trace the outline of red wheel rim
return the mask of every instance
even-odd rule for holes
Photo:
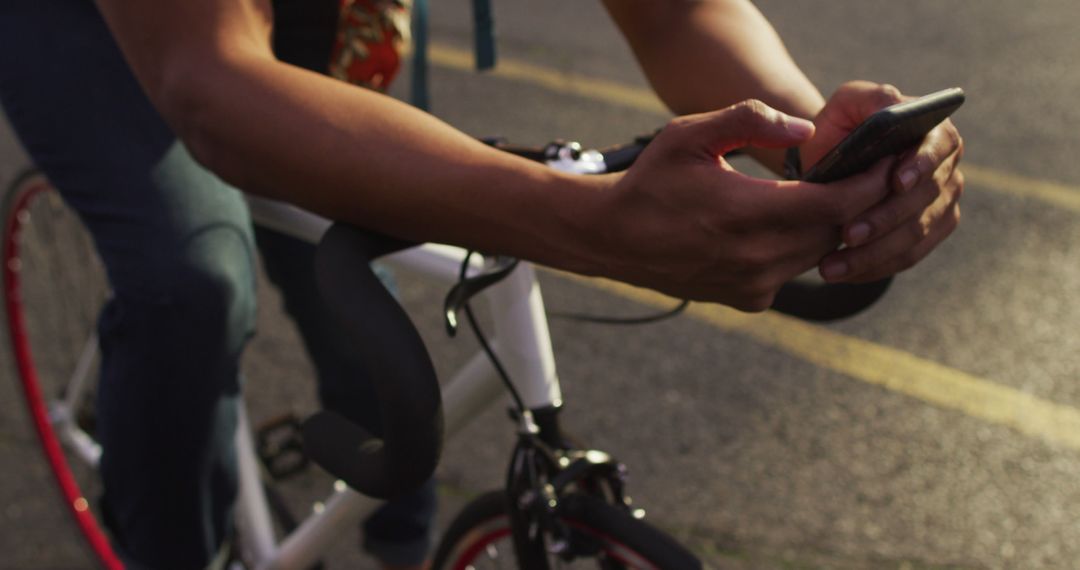
[[[452,560],[450,570],[467,570],[488,545],[507,537],[511,534],[508,517],[502,515],[483,521],[480,527],[492,527],[481,535],[462,550],[459,556]],[[647,570],[654,570],[654,566],[641,559],[635,560],[639,555],[620,541],[581,522],[569,519],[564,519],[567,524],[590,535],[600,539],[604,542],[603,552],[616,561],[631,568]]]
[[[18,214],[25,210],[34,196],[51,190],[51,186],[43,177],[37,176],[23,183],[23,188],[9,212],[9,219],[5,220],[3,240],[3,269],[4,299],[12,349],[17,365],[26,402],[43,450],[62,493],[67,510],[71,513],[88,543],[108,570],[118,570],[124,568],[89,508],[89,503],[80,490],[49,419],[46,403],[41,393],[39,381],[27,332],[20,287],[19,231],[22,223]]]

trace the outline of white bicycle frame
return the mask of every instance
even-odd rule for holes
[[[295,530],[278,543],[274,536],[269,509],[262,486],[259,466],[246,413],[241,409],[237,438],[240,486],[236,514],[241,530],[243,558],[260,570],[284,570],[310,567],[341,531],[356,528],[362,518],[381,503],[350,490],[340,481],[335,484],[333,493]],[[508,371],[527,408],[541,408],[561,404],[561,395],[543,303],[533,267],[522,261],[508,278],[483,292],[492,309],[494,336],[491,345]],[[447,382],[442,383],[446,438],[451,438],[505,392],[487,355],[479,351]],[[257,224],[309,242],[317,242],[330,225],[328,220],[286,204],[249,196],[252,215]],[[457,247],[426,245],[385,257],[386,261],[421,274],[449,282],[456,281],[465,252]]]
[[[382,503],[349,490],[341,480],[336,482],[332,493],[292,532],[280,542],[276,541],[248,417],[241,403],[236,439],[239,465],[239,493],[236,508],[242,558],[257,570],[285,570],[311,567],[341,531],[357,528],[359,521]],[[543,303],[533,267],[522,261],[508,277],[482,292],[492,309],[494,337],[489,340],[527,409],[561,406],[561,395]],[[505,392],[487,355],[480,351],[447,381],[441,383],[445,438],[450,439]],[[76,424],[74,412],[88,393],[88,384],[97,359],[98,338],[93,334],[86,340],[62,400],[49,402],[50,420],[63,445],[87,465],[97,467],[102,448]],[[247,196],[254,223],[314,244],[319,241],[332,222],[286,203]],[[450,283],[456,280],[466,251],[455,247],[428,244],[387,256],[385,260],[406,269]],[[546,161],[549,167],[576,174],[589,174],[607,171],[601,153],[568,145]],[[474,260],[473,269],[481,269],[483,260]]]

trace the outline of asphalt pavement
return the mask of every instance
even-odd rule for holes
[[[1072,0],[1019,3],[1002,0],[800,3],[765,0],[756,3],[777,27],[795,58],[826,95],[848,78],[887,81],[914,95],[950,86],[964,86],[969,100],[954,118],[966,141],[969,172],[961,229],[922,264],[901,276],[885,299],[858,317],[810,329],[767,315],[751,320],[706,308],[648,327],[608,327],[551,321],[571,430],[630,465],[632,494],[651,520],[685,542],[714,568],[967,569],[1066,569],[1080,567],[1080,411],[1080,304],[1074,298],[1080,289],[1080,109],[1073,102],[1080,89],[1080,36],[1074,32],[1080,9]],[[526,145],[566,137],[602,147],[664,124],[666,115],[595,86],[617,84],[625,95],[648,87],[599,3],[495,1],[499,53],[505,64],[534,70],[532,77],[474,73],[457,65],[436,64],[430,73],[435,114],[473,135],[503,135]],[[70,523],[59,515],[11,375],[5,371],[0,398],[0,568],[87,568]],[[256,418],[312,407],[310,369],[269,285],[261,288],[260,332],[244,360]],[[502,409],[491,409],[448,446],[439,474],[444,496],[443,523],[466,498],[499,485],[513,435]],[[653,307],[632,294],[550,273],[540,274],[549,309],[635,315]],[[468,340],[447,341],[440,329],[441,288],[401,275],[403,295],[430,343],[440,370],[449,370],[476,350]],[[469,49],[472,34],[468,1],[450,0],[432,5],[432,37],[442,55]],[[9,135],[0,133],[0,179],[6,183],[27,162]],[[313,473],[288,484],[289,499],[299,506],[326,488],[327,478]],[[348,537],[329,556],[331,568],[368,567]],[[538,69],[566,81],[540,81]]]

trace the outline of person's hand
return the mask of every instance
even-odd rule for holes
[[[613,176],[595,216],[590,255],[594,255],[596,272],[683,298],[717,301],[746,311],[767,310],[780,286],[812,267],[840,244],[840,227],[883,199],[887,191],[882,183],[889,165],[882,163],[868,172],[831,185],[757,179],[735,171],[722,157],[725,152],[746,145],[781,148],[809,140],[814,130],[811,122],[787,116],[753,100],[719,111],[676,118],[655,139],[627,173]]]
[[[959,200],[963,191],[963,175],[957,166],[963,153],[963,141],[951,121],[946,120],[929,133],[918,148],[899,156],[892,167],[887,182],[892,190],[882,202],[844,223],[842,230],[843,240],[848,247],[822,259],[819,269],[826,281],[860,283],[878,280],[909,268],[926,256],[956,228],[960,217]],[[848,83],[839,88],[815,119],[816,135],[802,147],[804,166],[811,166],[866,118],[880,109],[907,99],[893,86],[860,81]]]

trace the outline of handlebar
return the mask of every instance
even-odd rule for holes
[[[441,395],[433,365],[419,334],[406,313],[371,269],[370,262],[383,255],[414,245],[342,224],[335,224],[326,233],[318,247],[315,260],[316,277],[321,293],[340,318],[372,381],[383,414],[381,439],[332,411],[321,411],[306,420],[302,427],[305,451],[324,469],[364,494],[383,499],[402,495],[423,484],[433,473],[441,454],[443,423]]]
[[[435,470],[441,453],[443,430],[442,396],[430,357],[410,318],[369,267],[377,257],[415,245],[337,222],[326,232],[316,252],[316,275],[321,294],[339,316],[371,378],[383,413],[380,436],[371,433],[334,412],[322,411],[311,416],[302,426],[305,452],[322,467],[358,491],[377,498],[390,498],[404,494],[424,483]],[[825,321],[848,317],[868,307],[882,296],[892,280],[888,279],[866,285],[812,285],[793,281],[781,289],[772,308],[805,320]],[[515,147],[495,138],[484,141],[492,146],[570,172],[586,174],[622,171],[628,168],[654,137],[640,136],[631,143],[602,150],[584,150],[576,143],[558,141],[543,147]]]

